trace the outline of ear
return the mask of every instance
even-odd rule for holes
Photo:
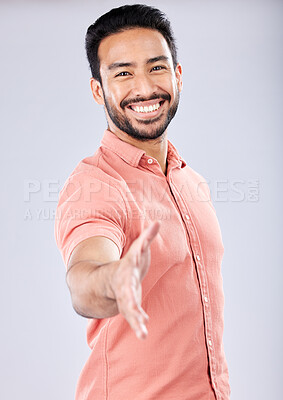
[[[177,84],[179,92],[181,92],[183,86],[182,75],[182,68],[181,64],[178,63],[175,70],[175,74],[177,82]]]
[[[99,81],[93,78],[91,78],[90,81],[91,90],[95,101],[99,104],[102,105],[104,105],[104,98],[102,89],[101,85]]]

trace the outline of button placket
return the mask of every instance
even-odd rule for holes
[[[197,232],[195,232],[195,228],[190,216],[186,211],[186,207],[182,207],[177,202],[179,210],[182,214],[191,244],[192,253],[194,254],[196,269],[199,276],[200,284],[200,293],[203,303],[203,312],[205,328],[205,332],[209,362],[209,366],[211,375],[212,383],[215,389],[216,397],[219,400],[217,392],[216,366],[215,351],[213,344],[212,337],[213,332],[212,327],[211,308],[210,306],[206,272],[204,266],[202,265],[203,261],[201,257],[202,253]],[[172,194],[175,200],[175,186],[169,177],[169,185],[171,188]]]
[[[150,157],[144,156],[143,161],[142,159],[142,164],[144,168],[152,173],[157,176],[162,176],[160,177],[164,178],[164,173],[163,173],[159,164],[155,159]]]
[[[211,374],[211,378],[215,385],[217,385],[216,378],[216,362],[215,358],[213,342],[211,338],[213,330],[212,329],[211,308],[210,308],[208,291],[207,278],[206,273],[202,265],[201,251],[197,244],[194,249],[195,258],[196,262],[196,267],[198,271],[200,282],[201,296],[203,300],[204,309],[205,330],[209,356],[209,362]]]

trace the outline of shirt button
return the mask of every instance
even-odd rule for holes
[[[197,260],[199,261],[200,260],[200,256],[198,255],[196,255]]]
[[[212,342],[213,341],[209,340],[208,341],[209,346],[212,346]]]
[[[186,214],[185,217],[188,221],[190,218],[188,214]]]
[[[150,157],[147,162],[149,163],[147,164],[152,164],[153,162],[153,161]]]
[[[206,303],[208,303],[208,299],[205,295],[204,299]]]

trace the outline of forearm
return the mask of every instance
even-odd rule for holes
[[[117,267],[120,260],[104,264],[99,266],[95,261],[83,261],[78,263],[71,267],[67,273],[66,278],[67,284],[70,290],[73,306],[76,312],[84,317],[93,318],[107,318],[118,314],[118,309],[117,304],[110,286],[110,282],[114,271]]]

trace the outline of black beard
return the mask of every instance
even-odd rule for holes
[[[146,141],[156,139],[164,133],[172,119],[173,119],[177,111],[180,97],[179,92],[177,92],[177,97],[175,101],[169,109],[167,115],[166,119],[162,125],[158,127],[150,133],[141,129],[134,128],[130,122],[125,116],[121,114],[111,106],[106,97],[104,91],[102,87],[106,109],[110,118],[117,128],[126,133],[133,138],[142,141]],[[147,99],[141,98],[136,99],[136,102],[163,98],[164,100],[168,100],[170,102],[171,98],[170,95],[164,95],[158,96],[154,95]],[[160,114],[160,116],[146,120],[142,120],[138,121],[142,124],[147,125],[153,124],[163,117]],[[127,104],[132,104],[135,102],[131,100],[132,101],[121,102],[121,108],[125,108]]]

